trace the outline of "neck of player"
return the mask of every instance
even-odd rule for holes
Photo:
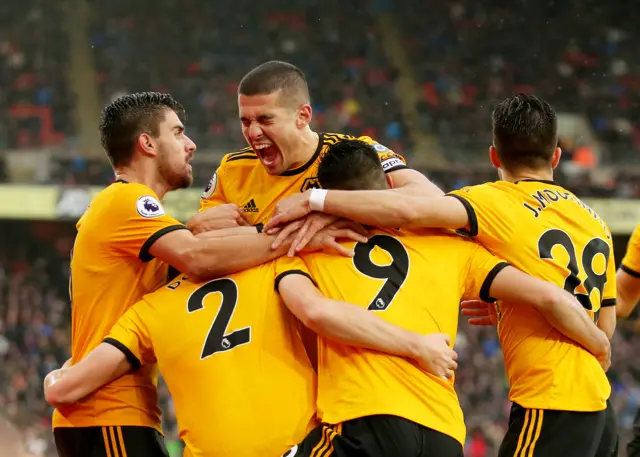
[[[173,189],[162,179],[157,168],[150,167],[146,170],[144,166],[139,169],[134,169],[130,167],[122,167],[115,170],[117,180],[121,180],[132,183],[137,183],[145,185],[153,190],[159,199],[162,200],[167,192]]]
[[[319,138],[319,134],[307,127],[304,132],[295,148],[296,153],[289,169],[296,169],[306,164],[313,156],[318,148]]]
[[[503,181],[511,182],[515,182],[525,180],[548,181],[553,181],[553,171],[550,167],[547,171],[546,169],[540,170],[532,170],[526,169],[513,172],[501,168],[499,171],[500,177]]]

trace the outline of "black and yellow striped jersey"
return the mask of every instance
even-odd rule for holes
[[[272,214],[279,199],[313,188],[320,188],[317,177],[318,166],[322,156],[330,146],[340,141],[357,139],[372,145],[378,151],[385,173],[406,168],[406,161],[399,155],[367,136],[357,137],[342,134],[320,133],[318,146],[312,158],[303,166],[286,172],[279,176],[269,175],[251,147],[226,155],[201,196],[200,211],[225,203],[233,203],[243,208],[249,221],[254,225],[266,222]]]

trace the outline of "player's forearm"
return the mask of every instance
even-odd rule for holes
[[[204,240],[197,248],[190,263],[190,273],[203,279],[225,275],[257,266],[284,255],[290,246],[290,242],[285,243],[274,251],[271,246],[276,237],[257,232],[253,227],[255,233],[223,237],[217,237]]]
[[[610,347],[609,341],[606,334],[597,327],[585,310],[575,298],[567,293],[559,293],[549,299],[547,304],[542,309],[538,308],[550,324],[559,331],[566,336],[582,346],[594,355],[599,356],[607,352]]]
[[[317,306],[307,307],[305,312],[297,316],[307,327],[323,337],[331,339],[341,344],[355,346],[410,358],[415,358],[419,353],[419,335],[415,333],[389,323],[385,321],[372,312],[349,303],[324,298]]]
[[[234,227],[221,229],[198,233],[196,236],[200,239],[220,238],[224,237],[242,235],[253,235],[259,232],[257,230],[255,226],[240,226]]]
[[[349,191],[329,190],[324,201],[324,212],[336,216],[347,218],[366,225],[386,227],[397,227],[406,228],[423,226],[416,209],[411,202],[422,199],[414,197],[409,197],[390,190],[362,191]]]

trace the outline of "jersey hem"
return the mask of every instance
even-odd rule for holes
[[[177,225],[173,225],[165,227],[159,230],[153,234],[146,240],[141,248],[138,256],[140,260],[146,263],[150,261],[154,258],[149,252],[149,250],[157,240],[168,233],[172,232],[177,230],[188,229],[185,225],[181,224]]]
[[[506,262],[501,262],[493,267],[486,277],[481,287],[479,297],[480,295],[481,300],[490,303],[496,302],[494,301],[498,300],[490,296],[490,289],[492,284],[496,277],[502,270],[511,265]]]
[[[462,203],[467,213],[469,225],[469,230],[463,229],[458,229],[458,231],[469,236],[473,237],[477,236],[479,231],[477,215],[473,207],[469,201],[459,195],[455,194],[445,194],[448,196],[455,198]]]
[[[104,343],[112,345],[123,353],[127,359],[133,371],[137,370],[141,367],[141,363],[139,359],[132,353],[132,351],[119,341],[113,338],[105,338],[103,341]]]

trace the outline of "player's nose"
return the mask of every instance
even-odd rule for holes
[[[252,123],[248,128],[248,137],[253,141],[259,140],[263,135],[262,129],[256,123]]]
[[[194,141],[189,138],[190,137],[185,136],[185,151],[188,152],[193,153],[197,148],[197,147]]]

